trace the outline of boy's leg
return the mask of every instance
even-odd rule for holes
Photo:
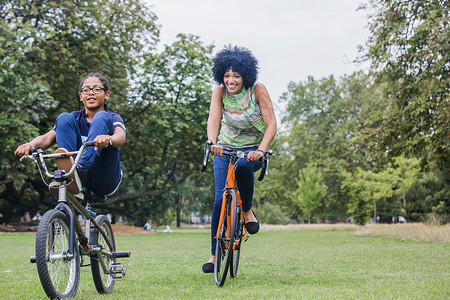
[[[99,148],[96,152],[93,147],[87,148],[80,160],[78,166],[80,170],[88,173],[88,181],[87,186],[94,194],[104,196],[114,192],[120,183],[122,177],[119,152],[117,148],[111,146],[104,148]],[[115,132],[111,115],[105,111],[97,112],[92,120],[87,139],[87,141],[92,141],[99,135],[111,135]]]
[[[77,122],[75,118],[72,114],[68,113],[63,113],[58,116],[55,125],[56,141],[58,148],[64,148],[69,151],[76,151],[81,147],[82,143],[80,130],[78,126]]]
[[[74,151],[78,150],[81,145],[81,136],[79,128],[76,120],[74,116],[68,113],[63,113],[57,118],[55,126],[56,138],[58,148],[55,153],[64,153],[68,151]],[[81,183],[76,171],[68,179],[73,181],[68,187],[68,191],[73,194],[78,194],[81,189]],[[68,172],[71,168],[73,164],[73,159],[70,157],[65,157],[63,158],[57,158],[56,163],[59,169]],[[57,191],[53,189],[52,192]]]

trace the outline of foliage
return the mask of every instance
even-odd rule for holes
[[[205,134],[206,123],[209,105],[210,85],[211,84],[209,67],[212,54],[212,46],[204,46],[196,36],[180,34],[172,45],[166,45],[164,51],[159,54],[147,54],[136,84],[135,95],[121,106],[126,123],[131,124],[128,128],[128,141],[121,150],[124,170],[128,176],[124,177],[120,194],[111,198],[111,208],[134,219],[140,214],[147,215],[158,206],[162,209],[182,205],[179,188],[188,176],[200,170],[202,155],[201,149],[206,139]]]
[[[361,128],[360,143],[374,156],[379,157],[387,153],[392,157],[401,155],[421,157],[425,166],[431,162],[435,163],[448,171],[450,166],[450,139],[450,106],[449,95],[450,79],[449,72],[450,46],[448,42],[449,6],[447,0],[414,1],[392,0],[370,0],[368,6],[361,6],[368,11],[370,36],[365,47],[361,48],[363,60],[369,60],[372,65],[371,69],[376,85],[383,89],[383,94],[366,114],[367,119]]]
[[[299,170],[299,174],[297,180],[297,188],[294,192],[293,200],[296,205],[300,208],[303,213],[308,219],[308,223],[311,223],[311,218],[315,212],[318,207],[320,206],[320,202],[327,192],[327,186],[324,185],[323,181],[323,177],[318,168],[314,164],[310,163],[303,169]]]
[[[450,195],[449,174],[438,169],[434,169],[421,175],[421,178],[417,178],[410,187],[406,190],[407,210],[407,218],[415,222],[426,221],[427,215],[432,214],[436,216],[440,215],[443,216],[450,215],[450,208],[449,203]],[[435,210],[433,211],[433,207],[440,207],[443,209]],[[444,205],[441,207],[441,202]]]
[[[376,219],[376,199],[380,196],[375,196],[373,192],[377,189],[380,189],[380,185],[375,182],[369,182],[368,177],[373,173],[369,172],[365,172],[358,167],[358,170],[353,174],[344,170],[342,172],[346,179],[342,183],[344,187],[348,189],[351,196],[351,200],[348,205],[348,210],[353,218],[353,222],[357,224],[362,225],[366,224],[370,217],[372,209],[374,209],[374,219]],[[371,193],[373,196],[373,205],[371,205]],[[372,187],[376,183],[377,188]]]
[[[269,202],[265,202],[261,204],[260,204],[255,211],[260,222],[264,224],[282,224],[287,221],[289,222],[289,220],[286,216],[285,210],[278,204]]]
[[[364,154],[353,150],[350,141],[353,136],[353,130],[359,122],[358,116],[365,102],[371,101],[372,94],[367,93],[368,79],[361,71],[338,79],[331,76],[317,80],[310,76],[306,82],[295,83],[291,82],[288,87],[288,92],[284,93],[281,100],[286,103],[286,113],[282,121],[283,125],[274,142],[273,147],[275,154],[271,162],[271,169],[270,184],[264,184],[260,187],[268,201],[281,201],[288,211],[291,218],[296,218],[301,214],[293,198],[293,191],[297,189],[298,170],[305,168],[309,163],[314,163],[323,175],[323,181],[327,188],[327,193],[320,203],[316,213],[324,219],[334,219],[347,216],[347,205],[349,197],[346,191],[341,188],[343,177],[339,169],[354,170],[358,166],[363,166],[367,165]]]
[[[124,177],[121,188],[108,204],[95,204],[97,210],[103,210],[145,220],[152,213],[164,213],[171,202],[170,190],[199,168],[199,142],[203,142],[210,87],[209,67],[212,46],[203,46],[197,37],[180,35],[177,41],[159,54],[153,53],[160,33],[155,14],[139,0],[110,1],[106,0],[84,1],[49,0],[41,1],[13,1],[7,0],[0,3],[0,62],[2,71],[0,75],[0,128],[2,137],[0,151],[0,211],[2,222],[11,222],[27,210],[32,214],[55,204],[31,162],[19,163],[12,153],[17,146],[50,129],[59,113],[82,109],[77,95],[80,79],[89,72],[101,72],[109,79],[111,87],[110,109],[123,117],[128,131],[127,143],[121,149]]]
[[[367,206],[364,205],[364,200],[368,203],[372,202],[373,214],[373,219],[376,220],[379,215],[386,218],[406,214],[406,191],[415,181],[419,172],[418,166],[420,161],[416,159],[407,159],[404,157],[396,157],[392,159],[392,166],[389,166],[377,172],[373,170],[363,170],[359,168],[354,172],[350,173],[344,170],[342,172],[346,179],[343,183],[353,197],[349,207],[349,212],[353,214],[357,214],[361,217],[358,222],[363,221],[366,213]],[[378,215],[377,208],[384,208]]]

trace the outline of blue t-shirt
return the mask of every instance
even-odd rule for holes
[[[80,130],[82,142],[84,143],[87,139],[87,138],[91,123],[89,123],[84,115],[84,107],[83,109],[79,111],[74,111],[70,113],[75,117],[77,123]],[[111,115],[113,122],[114,128],[119,127],[123,129],[126,133],[126,129],[123,120],[119,114],[113,113],[109,111],[105,111],[107,112]],[[53,130],[55,130],[55,127],[53,127]]]

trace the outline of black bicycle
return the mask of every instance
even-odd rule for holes
[[[125,267],[116,261],[117,258],[130,257],[130,251],[116,252],[116,248],[113,230],[109,220],[105,215],[97,215],[91,209],[87,194],[81,193],[74,195],[68,192],[68,187],[72,182],[71,176],[74,172],[84,150],[88,147],[93,146],[93,142],[86,142],[78,151],[49,154],[44,154],[43,150],[37,147],[30,150],[28,157],[34,161],[41,175],[42,180],[58,198],[58,203],[55,208],[46,212],[40,221],[36,235],[35,256],[30,257],[30,262],[36,263],[40,280],[43,288],[49,298],[70,298],[76,295],[80,277],[80,267],[90,266],[96,288],[99,293],[109,293],[113,290],[115,281],[122,280],[126,273]],[[73,162],[70,171],[56,170],[52,175],[48,170],[44,159],[53,158],[68,158]],[[76,211],[85,218],[84,231],[78,221]],[[42,174],[56,181],[48,185]],[[90,264],[84,264],[84,256],[90,257]]]

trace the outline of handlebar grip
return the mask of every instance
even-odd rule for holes
[[[259,177],[258,176],[258,181],[262,181],[265,175],[265,174],[267,167],[267,159],[265,155],[261,158],[262,162],[262,165]]]
[[[204,172],[206,169],[208,162],[210,151],[210,146],[213,144],[212,141],[208,140],[206,142],[206,147],[205,145],[204,152],[203,161],[202,163],[201,172]]]
[[[37,147],[31,148],[29,150],[28,155],[31,155],[39,149],[41,148],[39,146],[35,146]],[[16,152],[18,151],[14,151],[14,155],[18,157],[22,157]]]
[[[204,172],[206,169],[209,157],[209,155],[210,151],[205,147],[204,152],[203,161],[202,163],[201,172]]]
[[[94,142],[93,141],[89,141],[85,143],[84,144],[85,148],[91,147],[94,146]]]
[[[268,150],[267,152],[266,150],[266,155],[265,155],[261,158],[262,160],[262,166],[260,174],[258,178],[258,181],[262,181],[266,173],[266,169],[267,171],[269,161],[268,156],[273,154],[273,152],[272,150]]]

